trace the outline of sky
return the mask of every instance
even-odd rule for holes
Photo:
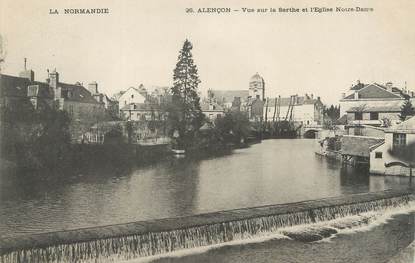
[[[201,78],[200,90],[204,95],[208,89],[248,89],[250,77],[257,72],[265,79],[267,97],[311,94],[321,97],[325,104],[337,104],[342,92],[347,92],[351,85],[359,79],[363,83],[377,82],[382,84],[391,81],[398,87],[403,87],[406,81],[408,89],[415,90],[415,1],[410,0],[360,1],[240,1],[184,0],[164,1],[124,0],[120,1],[38,0],[29,1],[17,0],[0,0],[0,33],[5,41],[6,59],[2,67],[2,74],[17,75],[23,68],[23,58],[28,58],[28,67],[34,69],[36,80],[43,81],[47,78],[46,70],[57,68],[61,81],[69,83],[98,81],[100,91],[110,95],[141,83],[147,86],[170,86],[179,51],[185,39],[189,39],[193,44],[193,56]],[[372,7],[374,12],[288,13],[242,13],[241,8],[299,7],[338,7]],[[109,8],[109,15],[49,15],[49,9],[57,9],[62,13],[64,8]],[[231,13],[185,13],[186,8],[196,8],[227,7],[241,11]]]

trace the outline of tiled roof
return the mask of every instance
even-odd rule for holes
[[[28,86],[35,85],[39,86],[39,90],[30,90],[31,95],[46,98],[52,99],[54,97],[54,93],[53,88],[50,87],[48,83],[35,81],[31,81],[27,78],[5,75],[1,74],[0,77],[0,96],[15,97],[26,97],[28,93]],[[62,88],[62,95],[66,100],[70,101],[74,101],[86,103],[94,103],[99,104],[92,96],[90,92],[87,89],[80,85],[76,85],[59,82],[57,86]]]
[[[413,117],[397,125],[393,126],[386,130],[386,132],[403,133],[415,133],[415,117]]]
[[[0,97],[26,97],[28,93],[27,88],[30,85],[38,85],[39,87],[37,94],[32,94],[44,98],[53,98],[53,92],[48,84],[36,81],[31,81],[26,78],[0,74]]]
[[[382,85],[375,83],[367,85],[365,87],[358,90],[357,92],[359,96],[359,99],[373,99],[392,98],[403,98],[401,94],[399,93],[394,93],[389,91],[388,92],[386,87]],[[351,94],[344,98],[345,99],[354,99],[354,94]],[[397,89],[396,87],[395,90]]]
[[[363,88],[366,84],[360,82],[350,88],[350,90],[359,90]]]
[[[247,90],[212,90],[209,92],[211,92],[216,99],[217,99],[222,103],[233,102],[233,101],[235,97],[239,97],[243,99],[243,100],[249,97],[249,91]]]
[[[346,136],[342,136],[341,141],[342,148],[341,149],[341,153],[343,154],[355,156],[368,157],[370,156],[370,149],[371,147],[380,143],[384,141],[384,139],[380,138],[370,137],[364,136],[360,136],[344,135]]]
[[[347,116],[346,114],[340,117],[340,118],[336,120],[336,124],[339,125],[346,125],[347,123]]]
[[[84,87],[80,85],[76,85],[64,83],[59,82],[57,86],[62,88],[62,96],[64,96],[65,100],[86,103],[93,103],[100,104],[93,97],[89,91]],[[72,92],[70,97],[68,92]]]
[[[352,107],[345,112],[400,112],[403,101],[401,100],[397,100],[399,101],[393,100],[395,101],[385,101],[382,105],[378,106],[372,106],[370,105],[358,107]]]

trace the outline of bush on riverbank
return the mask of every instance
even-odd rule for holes
[[[227,112],[223,117],[219,117],[213,122],[207,120],[205,123],[196,135],[191,147],[188,149],[194,151],[217,152],[225,151],[235,146],[241,146],[246,140],[250,133],[250,123],[246,115],[240,112]]]
[[[69,128],[70,120],[66,112],[50,108],[44,105],[34,110],[30,102],[26,101],[17,107],[2,107],[0,110],[1,132],[0,136],[1,156],[2,158],[15,163],[18,167],[25,168],[52,168],[64,160],[69,150],[70,140]]]

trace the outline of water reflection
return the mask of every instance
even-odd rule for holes
[[[41,180],[37,177],[7,174],[0,177],[0,236],[51,231],[166,217],[172,217],[197,213],[261,205],[291,202],[354,193],[406,187],[408,182],[407,178],[369,176],[366,171],[343,167],[339,163],[320,158],[314,154],[315,140],[267,140],[260,144],[253,145],[249,148],[235,150],[232,154],[204,159],[189,157],[181,159],[169,159],[151,166],[132,169],[130,173],[121,173],[119,168],[112,169],[99,167],[93,171],[79,172],[66,177],[62,180]]]

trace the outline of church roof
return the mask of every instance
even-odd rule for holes
[[[233,102],[235,97],[239,97],[243,100],[245,100],[248,98],[249,94],[249,90],[210,90],[211,94],[220,102],[218,103],[229,103]]]
[[[262,81],[261,82],[265,80],[257,73],[255,74],[251,77],[250,82],[258,81]]]

